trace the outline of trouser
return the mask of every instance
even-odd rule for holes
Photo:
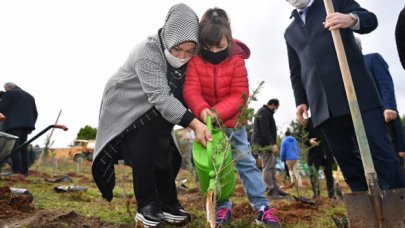
[[[123,150],[124,158],[131,162],[133,173],[133,182],[135,195],[137,202],[138,209],[142,208],[153,201],[159,201],[163,204],[170,204],[177,203],[177,194],[175,182],[176,177],[181,165],[181,157],[174,143],[171,133],[173,125],[169,123],[161,117],[159,117],[142,127],[135,129],[127,134],[123,144]]]
[[[13,173],[17,173],[25,175],[28,175],[29,153],[28,155],[27,146],[24,146],[24,147],[18,150],[19,151],[15,151],[11,154],[12,166],[12,171]],[[24,129],[20,128],[13,128],[15,129],[10,129],[6,132],[15,136],[19,137],[16,141],[15,146],[14,144],[13,150],[27,141],[27,137],[31,130]]]
[[[266,191],[269,192],[274,189],[276,190],[280,190],[280,188],[277,183],[276,174],[276,159],[273,152],[264,152],[259,155],[259,157],[262,161],[262,174],[265,185]]]
[[[322,163],[322,164],[315,163],[308,161],[308,165],[310,169],[310,178],[313,192],[315,197],[319,197],[320,195],[320,187],[318,175],[317,175],[321,165],[323,166],[323,170],[325,177],[327,187],[328,195],[329,198],[334,198],[334,182],[332,166],[334,164],[326,159],[324,159]]]
[[[351,117],[346,116],[330,119],[319,126],[326,139],[341,169],[347,183],[353,192],[360,191],[366,191],[368,188],[365,176],[362,162]],[[405,187],[405,174],[400,165],[398,157],[395,153],[391,144],[385,131],[383,115],[382,109],[379,108],[367,111],[361,113],[366,134],[370,149],[370,151],[381,189],[392,189]]]
[[[299,161],[297,160],[286,160],[286,163],[288,167],[289,171],[289,173],[294,183],[298,186],[302,186],[302,181],[299,173],[298,168]]]

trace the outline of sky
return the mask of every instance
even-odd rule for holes
[[[99,108],[105,83],[125,61],[133,47],[150,35],[156,34],[159,28],[163,26],[166,15],[171,6],[179,2],[184,2],[196,11],[199,17],[209,8],[219,7],[227,11],[230,18],[234,37],[246,43],[251,51],[251,56],[246,62],[251,90],[255,89],[260,81],[265,81],[264,86],[251,106],[256,110],[271,98],[278,98],[281,106],[275,115],[276,124],[281,128],[295,119],[295,104],[289,76],[288,61],[285,42],[283,36],[285,29],[291,21],[290,15],[293,8],[285,0],[255,0],[251,2],[238,0],[186,0],[182,1],[168,0],[153,0],[145,1],[123,0],[112,1],[102,0],[15,0],[0,2],[0,85],[9,82],[13,82],[35,97],[39,115],[35,129],[29,137],[33,137],[48,126],[55,123],[60,112],[59,123],[68,127],[69,131],[55,130],[52,135],[53,147],[66,147],[72,143],[80,129],[87,125],[97,128]],[[394,31],[399,12],[404,7],[405,1],[358,0],[359,4],[377,15],[379,22],[378,28],[370,34],[358,36],[362,39],[364,53],[379,52],[389,65],[395,86],[397,103],[400,114],[405,114],[405,72],[401,67],[396,49]],[[43,146],[49,131],[32,143]]]

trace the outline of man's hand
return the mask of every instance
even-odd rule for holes
[[[320,144],[317,140],[317,138],[311,138],[309,141],[310,144],[316,146],[318,146]]]
[[[355,19],[349,14],[344,14],[336,12],[326,16],[324,24],[324,27],[330,30],[346,28],[348,28],[352,27],[355,21]]]
[[[296,116],[298,120],[301,125],[306,126],[308,122],[307,117],[308,119],[308,106],[305,104],[300,104],[296,109]]]
[[[405,158],[405,152],[399,152],[399,156],[402,158]]]
[[[6,118],[1,112],[0,115],[0,122],[6,119]]]
[[[394,110],[389,109],[385,109],[384,112],[384,119],[386,123],[388,123],[392,121],[397,118],[397,112]]]
[[[279,149],[277,145],[273,145],[271,149],[274,154],[275,152],[275,154],[279,152]]]

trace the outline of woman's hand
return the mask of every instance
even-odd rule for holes
[[[195,133],[195,138],[197,141],[199,143],[205,147],[206,147],[207,141],[212,141],[212,136],[208,129],[208,127],[197,119],[195,117],[188,126],[193,129]]]

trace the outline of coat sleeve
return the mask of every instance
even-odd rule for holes
[[[285,160],[286,162],[286,152],[287,154],[286,147],[286,141],[284,140],[282,140],[280,148],[280,160],[284,162]]]
[[[398,18],[395,30],[395,35],[397,48],[401,63],[403,68],[405,69],[405,7],[400,13]]]
[[[344,13],[356,13],[359,18],[360,23],[360,27],[358,30],[354,30],[354,32],[361,34],[369,33],[376,29],[378,25],[378,21],[377,18],[374,13],[370,12],[367,10],[361,7],[356,1],[352,0],[342,0],[338,1],[335,1],[341,3],[343,7],[342,8],[339,12]]]
[[[234,67],[231,84],[226,86],[230,86],[230,94],[224,99],[218,103],[211,107],[217,112],[218,116],[223,122],[234,117],[236,113],[239,113],[240,109],[244,106],[246,101],[244,98],[245,96],[246,100],[249,95],[248,74],[245,66],[245,62],[241,57],[237,57],[233,67]]]
[[[396,100],[395,97],[394,86],[391,75],[390,74],[388,65],[380,54],[376,53],[375,53],[370,56],[372,57],[371,62],[370,69],[369,69],[374,77],[375,80],[381,94],[384,106],[384,109],[388,109],[397,110]]]
[[[289,61],[290,74],[290,78],[294,94],[295,101],[297,107],[301,104],[308,104],[305,90],[301,80],[301,67],[299,59],[296,52],[294,50],[287,42],[288,59]]]
[[[272,140],[272,133],[270,129],[271,129],[271,124],[270,117],[271,119],[270,113],[263,111],[261,112],[260,113],[260,128],[261,134],[263,137],[265,145],[275,145],[276,143],[276,142]]]
[[[183,91],[183,96],[186,104],[191,111],[199,118],[202,111],[207,108],[210,109],[210,107],[208,103],[207,103],[202,95],[202,87],[200,79],[197,70],[197,65],[193,58],[188,64],[187,67],[184,86]],[[206,120],[201,120],[204,121]]]

